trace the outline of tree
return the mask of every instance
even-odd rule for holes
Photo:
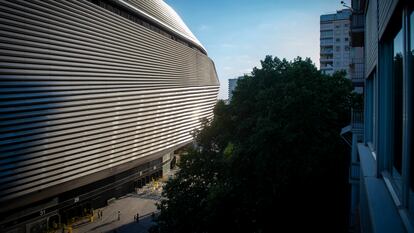
[[[304,226],[310,231],[313,227],[316,231],[338,232],[346,230],[347,149],[339,136],[340,129],[349,123],[349,114],[353,99],[351,82],[344,78],[344,73],[336,73],[332,76],[327,76],[320,73],[309,59],[297,58],[290,62],[267,56],[261,63],[261,68],[254,68],[252,74],[241,77],[229,105],[219,101],[214,109],[214,118],[211,122],[205,121],[203,129],[195,134],[196,150],[190,150],[189,154],[183,157],[179,165],[181,169],[176,178],[168,182],[163,195],[167,198],[158,206],[161,211],[158,221],[161,232],[209,232],[230,231],[253,232],[272,232],[288,227],[292,231]],[[331,198],[338,204],[332,205]],[[327,222],[334,223],[332,228]]]

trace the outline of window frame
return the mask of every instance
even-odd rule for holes
[[[404,71],[405,77],[403,85],[404,85],[404,95],[406,99],[404,106],[406,116],[405,118],[403,135],[403,167],[406,167],[404,175],[406,176],[405,182],[404,197],[405,201],[403,202],[413,216],[414,214],[414,182],[411,180],[414,176],[414,167],[410,166],[414,164],[411,160],[414,155],[413,150],[414,146],[411,142],[413,141],[414,125],[414,97],[413,93],[414,89],[414,54],[409,54],[414,52],[414,3],[411,3],[411,6],[406,7],[403,19],[406,30],[404,35]]]
[[[364,106],[366,106],[364,116],[365,114],[365,134],[364,132],[365,138],[365,143],[369,146],[372,151],[376,151],[375,144],[375,136],[374,131],[376,128],[375,122],[376,110],[376,95],[374,95],[378,92],[375,90],[375,83],[377,79],[375,69],[368,77],[365,82],[365,89],[364,96],[365,94],[364,101],[365,101]]]
[[[387,38],[379,44],[379,55],[378,60],[379,64],[378,71],[378,88],[373,87],[382,95],[378,95],[378,102],[373,105],[378,107],[378,120],[373,130],[377,129],[377,140],[372,131],[372,141],[378,143],[372,147],[379,149],[378,152],[381,156],[377,160],[378,176],[382,177],[397,206],[410,214],[411,221],[414,221],[414,187],[410,183],[411,172],[414,172],[414,167],[411,169],[410,161],[412,153],[411,136],[413,132],[413,119],[414,101],[412,92],[414,91],[414,68],[411,66],[413,58],[407,55],[410,51],[410,33],[414,35],[410,30],[411,24],[414,24],[414,20],[410,21],[410,17],[414,12],[414,7],[407,5],[399,9],[399,13],[402,13],[397,23],[402,24],[391,27],[399,29],[392,33],[392,36]],[[402,85],[401,89],[402,95],[402,124],[400,125],[402,134],[401,145],[401,173],[396,172],[394,165],[394,149],[395,143],[393,138],[395,122],[393,119],[395,110],[393,105],[394,91],[393,83],[394,73],[394,40],[401,30],[402,32]],[[390,121],[393,124],[389,125]]]

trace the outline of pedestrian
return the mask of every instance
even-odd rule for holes
[[[136,222],[136,217],[138,216],[134,215],[134,222]]]
[[[137,213],[136,218],[136,222],[139,223],[139,213]]]
[[[120,221],[120,217],[121,213],[122,212],[118,211],[118,221]]]

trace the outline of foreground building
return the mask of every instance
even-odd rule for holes
[[[129,192],[162,173],[162,167],[167,164],[174,150],[188,144],[192,139],[191,132],[200,126],[199,118],[212,118],[212,109],[216,102],[219,85],[214,65],[203,47],[172,8],[161,0],[112,0],[22,1],[6,0],[0,2],[0,119],[0,232],[40,232],[58,228],[105,205],[107,201]]]
[[[335,71],[339,71],[344,70],[347,72],[347,77],[350,72],[349,70],[350,58],[350,37],[349,33],[350,25],[350,19],[351,11],[348,9],[338,10],[336,14],[328,14],[320,16],[320,69],[324,74],[332,75]]]
[[[414,55],[414,1],[396,0],[353,0],[352,7],[357,11],[360,6],[363,13],[365,29],[364,48],[364,60],[365,64],[364,75],[365,86],[364,95],[364,136],[360,143],[353,143],[353,152],[355,163],[351,163],[351,177],[358,174],[355,180],[359,189],[353,188],[353,200],[354,206],[351,207],[351,213],[354,218],[351,229],[355,232],[413,232],[414,217],[414,143],[413,139],[414,107],[413,103]]]

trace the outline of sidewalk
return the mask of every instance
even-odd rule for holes
[[[150,183],[138,190],[138,192],[129,194],[116,200],[109,205],[101,209],[103,212],[102,219],[97,218],[97,210],[95,210],[94,221],[92,222],[80,222],[73,226],[73,233],[93,232],[94,233],[112,232],[123,233],[147,233],[148,229],[153,225],[151,214],[157,211],[155,204],[161,200],[161,195],[163,186],[168,177],[173,177],[178,170],[179,169],[172,169],[164,179],[153,182]],[[134,221],[134,216],[139,212],[140,219],[139,223]],[[120,219],[118,222],[118,211],[121,212]]]
[[[120,233],[135,232],[146,232],[152,225],[151,214],[157,210],[155,204],[157,201],[153,199],[143,198],[135,194],[131,194],[117,200],[113,203],[101,209],[103,212],[103,219],[97,219],[96,213],[93,223],[84,223],[79,225],[73,229],[73,233],[92,232],[100,233],[103,232],[116,232]],[[134,217],[138,212],[140,216],[139,223],[134,222]],[[118,222],[118,211],[121,211],[120,219]]]

